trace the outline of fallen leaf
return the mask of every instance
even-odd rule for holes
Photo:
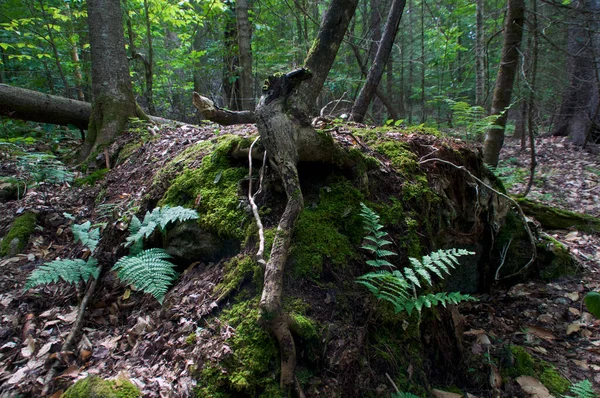
[[[534,335],[539,338],[549,341],[553,341],[557,338],[548,330],[547,329],[535,326],[527,326],[527,332]]]
[[[64,371],[58,378],[74,378],[78,376],[80,372],[80,370],[78,366],[76,365],[72,365]]]
[[[566,293],[565,296],[566,297],[570,299],[571,301],[575,302],[579,300],[579,293],[577,292],[573,292],[569,293]]]
[[[462,398],[462,395],[460,394],[444,391],[436,389],[433,389],[432,392],[433,397],[438,398]]]
[[[516,380],[523,390],[532,397],[541,398],[553,398],[548,389],[538,380],[530,376],[519,376]]]
[[[566,334],[569,335],[580,331],[582,325],[579,323],[571,323],[567,328]]]
[[[26,373],[29,369],[25,366],[16,371],[13,375],[7,382],[7,384],[9,384],[13,385],[19,383],[26,375]]]
[[[35,350],[35,341],[31,335],[28,335],[21,350],[21,355],[25,358],[30,358],[33,354]]]
[[[572,362],[576,364],[578,366],[584,370],[589,370],[590,368],[590,367],[587,362],[588,361],[582,360],[580,360],[572,359]]]
[[[67,323],[73,323],[76,319],[78,314],[78,310],[76,307],[73,311],[67,314],[63,315],[58,315],[57,318]]]

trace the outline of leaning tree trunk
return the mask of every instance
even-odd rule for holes
[[[504,133],[507,117],[507,109],[510,104],[512,94],[514,79],[516,74],[519,61],[519,47],[521,43],[523,28],[525,6],[524,5],[524,0],[508,0],[508,9],[505,22],[505,38],[493,97],[491,115],[499,115],[494,124],[486,133],[483,149],[483,157],[485,162],[493,167],[497,166],[500,152],[502,148],[504,140]]]
[[[89,0],[88,5],[88,20],[92,62],[92,92],[93,96],[92,111],[87,136],[79,154],[79,161],[85,161],[90,154],[106,146],[124,129],[129,117],[138,117],[146,119],[146,115],[139,109],[134,98],[125,48],[121,6],[119,0]]]
[[[580,0],[575,3],[574,17],[569,28],[568,50],[569,54],[567,66],[570,82],[564,94],[557,123],[551,134],[557,136],[569,136],[576,145],[584,145],[588,131],[600,128],[600,121],[596,110],[599,105],[599,89],[597,80],[598,62],[596,58],[599,48],[598,40],[591,32],[597,32],[599,25],[597,21],[592,19],[600,9],[600,0]]]
[[[366,81],[361,90],[352,109],[352,121],[362,122],[368,107],[373,99],[382,76],[396,36],[406,0],[394,0],[391,6],[384,30],[383,36],[381,40],[373,63],[368,73]]]

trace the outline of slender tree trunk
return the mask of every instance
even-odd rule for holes
[[[599,88],[596,82],[597,68],[597,63],[593,54],[597,53],[598,42],[597,33],[600,26],[597,15],[600,10],[600,0],[580,0],[573,2],[573,17],[570,21],[568,47],[569,56],[567,64],[567,69],[570,80],[569,85],[565,91],[556,124],[551,134],[558,136],[569,136],[575,144],[581,145],[585,142],[587,132],[600,129],[600,120],[594,116],[599,99]]]
[[[224,11],[224,45],[225,47],[223,55],[223,93],[225,100],[225,106],[232,110],[241,110],[241,105],[240,103],[239,60],[237,49],[237,24],[235,16],[235,5],[233,0],[229,0],[225,2],[229,8]]]
[[[421,33],[420,37],[421,51],[420,63],[421,79],[421,123],[425,123],[426,119],[425,92],[425,50],[424,37],[425,33],[424,20],[424,14],[425,0],[421,0]]]
[[[39,1],[42,16],[44,21],[46,21],[46,28],[48,35],[48,41],[51,47],[54,58],[55,63],[63,84],[65,92],[65,96],[71,97],[70,90],[70,86],[64,72],[54,37],[54,33],[49,21],[49,18],[45,10],[44,5],[42,0]]]
[[[476,75],[476,99],[475,104],[484,108],[485,96],[485,50],[484,23],[483,19],[484,13],[484,0],[476,0],[476,26],[475,55],[476,65],[475,69]]]
[[[508,0],[508,9],[505,22],[505,36],[500,64],[498,71],[492,104],[491,114],[496,115],[500,115],[497,119],[494,126],[487,131],[483,147],[483,157],[485,162],[490,165],[496,167],[498,163],[499,155],[503,145],[505,128],[507,117],[506,111],[510,104],[513,88],[514,79],[516,74],[519,61],[519,47],[521,43],[522,37],[524,17],[524,0]]]
[[[144,61],[146,84],[146,90],[145,94],[148,110],[150,114],[156,114],[156,111],[153,99],[153,63],[154,54],[153,41],[151,29],[151,24],[149,6],[149,0],[144,0],[145,21],[146,33],[148,45],[148,53],[147,57]]]
[[[92,111],[87,135],[79,155],[80,162],[87,159],[89,155],[106,146],[122,131],[130,117],[148,118],[137,106],[134,98],[125,50],[121,8],[119,0],[88,0],[88,18],[92,63],[92,88],[93,96]]]
[[[352,109],[352,120],[362,122],[369,105],[373,98],[380,82],[396,36],[406,0],[393,0],[384,30],[383,36],[380,42],[375,59],[368,73],[366,81],[361,90],[356,100]]]
[[[71,60],[74,66],[74,74],[76,85],[77,97],[79,101],[86,101],[85,95],[83,89],[84,82],[82,73],[78,51],[78,47],[77,42],[75,38],[75,34],[72,23],[69,25],[70,32],[69,33],[68,39],[71,50]],[[72,22],[72,16],[69,4],[67,1],[65,4],[67,15]]]
[[[413,114],[413,106],[414,102],[412,98],[413,89],[414,81],[414,59],[415,55],[414,46],[414,35],[413,31],[414,23],[414,13],[413,0],[408,0],[409,17],[408,26],[408,47],[409,45],[408,60],[409,63],[408,68],[408,80],[406,90],[406,107],[408,115],[408,125],[412,124]]]
[[[248,15],[249,7],[248,0],[236,0],[236,15],[238,35],[239,65],[240,63],[240,83],[241,109],[251,111],[255,109],[255,104],[253,91],[252,58],[251,37],[252,33]]]

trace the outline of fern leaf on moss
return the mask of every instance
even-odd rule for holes
[[[592,383],[587,379],[575,383],[569,388],[569,392],[575,395],[571,396],[564,396],[564,398],[598,398],[598,396],[594,391]]]
[[[25,291],[36,286],[59,282],[61,279],[66,282],[73,284],[81,281],[86,282],[92,277],[96,279],[99,277],[100,269],[97,265],[97,259],[91,258],[87,261],[80,259],[68,259],[56,260],[41,266],[36,269],[30,274],[24,287]]]
[[[174,265],[165,259],[172,258],[164,249],[154,248],[145,250],[134,256],[127,256],[123,257],[113,266],[112,270],[117,272],[118,277],[123,281],[133,286],[137,289],[152,295],[162,304],[165,295],[169,287],[177,275],[174,269]]]
[[[195,210],[185,208],[181,206],[171,207],[166,206],[154,208],[151,212],[147,211],[142,222],[137,217],[133,217],[129,227],[130,236],[126,240],[128,245],[133,245],[132,253],[137,254],[141,251],[141,244],[145,238],[148,238],[158,227],[162,232],[170,222],[182,222],[199,218],[198,214]]]

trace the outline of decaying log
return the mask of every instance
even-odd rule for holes
[[[252,124],[256,122],[255,114],[251,111],[231,111],[222,109],[215,105],[213,101],[194,92],[193,95],[193,104],[203,115],[207,119],[213,122],[223,125],[246,124]]]

